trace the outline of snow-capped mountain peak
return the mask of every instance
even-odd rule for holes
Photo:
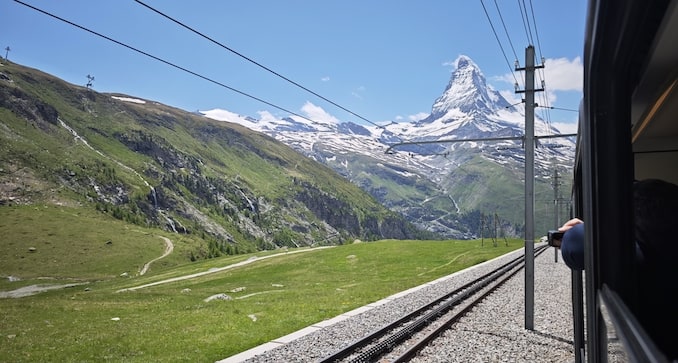
[[[238,115],[222,110],[200,112],[210,118],[238,123],[271,136],[313,159],[325,164],[366,190],[387,206],[401,213],[416,224],[448,236],[470,236],[467,232],[459,232],[459,215],[460,211],[478,208],[484,197],[493,199],[481,190],[485,173],[481,170],[467,170],[464,165],[470,160],[486,165],[494,174],[500,169],[511,175],[504,184],[520,184],[522,180],[514,175],[524,162],[524,151],[521,138],[525,133],[525,116],[520,107],[512,107],[500,93],[490,87],[479,68],[469,57],[462,55],[457,58],[448,84],[441,96],[434,101],[431,114],[421,121],[393,123],[382,126],[365,126],[347,122],[341,122],[308,102],[301,110],[306,117],[295,115],[279,118],[268,112],[259,112],[258,119]],[[566,164],[574,158],[574,143],[572,139],[559,138],[542,143],[535,156],[536,168],[542,173],[546,173],[554,162]],[[558,134],[557,130],[539,117],[535,117],[535,135]],[[512,214],[516,208],[508,205],[501,213]],[[477,184],[479,189],[469,188],[468,184]],[[450,200],[451,206],[446,205],[442,200]],[[487,143],[481,139],[494,139]]]
[[[363,126],[348,122],[341,122],[318,107],[308,102],[301,108],[306,117],[295,115],[279,118],[266,111],[259,112],[258,119],[234,114],[223,110],[212,110],[200,112],[206,116],[214,119],[238,123],[254,130],[266,133],[308,153],[321,138],[326,142],[335,139],[338,148],[345,146],[345,141],[355,137],[368,139],[367,145],[375,141],[387,147],[391,144],[405,141],[447,139],[451,138],[460,139],[498,137],[516,137],[524,134],[524,114],[515,108],[497,91],[487,84],[486,78],[476,63],[467,55],[460,55],[454,62],[455,68],[443,93],[433,103],[431,115],[417,122],[395,123],[380,127]],[[535,134],[540,135],[553,134],[558,132],[545,122],[537,117],[535,121]],[[351,150],[359,152],[362,148],[357,149],[350,145]],[[370,154],[372,147],[369,147],[365,152]],[[443,145],[434,147],[439,150]]]
[[[325,117],[319,112],[315,112],[315,114],[305,118],[297,115],[293,115],[281,118],[278,118],[266,111],[260,111],[258,119],[233,113],[229,111],[221,109],[211,109],[213,110],[199,111],[200,114],[212,119],[240,124],[251,129],[262,132],[296,131],[297,132],[323,132],[336,131],[339,124],[336,119]]]
[[[438,119],[442,117],[451,110],[457,110],[464,113],[488,113],[493,112],[510,104],[497,92],[487,85],[486,79],[478,66],[468,56],[462,55],[454,61],[455,67],[448,84],[442,95],[434,102],[431,114],[427,120]]]

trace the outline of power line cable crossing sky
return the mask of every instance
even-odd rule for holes
[[[319,2],[308,0],[285,2],[254,0],[243,2],[204,1],[200,2],[73,0],[58,2],[48,0],[0,1],[0,47],[10,49],[9,60],[45,71],[72,83],[84,85],[88,74],[96,76],[95,90],[149,99],[191,111],[220,109],[255,118],[298,116],[318,122],[352,122],[376,125],[422,119],[430,113],[432,104],[443,93],[456,57],[466,55],[478,64],[490,84],[512,103],[520,102],[512,87],[518,79],[497,50],[497,40],[490,29],[481,2],[455,2],[436,0],[424,3],[403,0],[366,2],[355,0]],[[516,2],[498,0],[494,3],[501,15],[486,15],[491,22],[501,22],[515,57],[517,48],[528,46],[523,22],[531,24],[533,35],[546,66],[540,79],[548,79],[548,90],[539,104],[568,109],[577,108],[581,97],[583,40],[586,6],[585,0],[569,2]],[[576,130],[576,113],[550,108],[552,124],[564,132]],[[93,37],[91,32],[49,18],[26,5],[37,8],[109,38]],[[149,9],[162,9],[162,14],[181,14],[181,21],[151,13]],[[224,49],[231,51],[238,57],[224,57]],[[121,44],[136,51],[122,50]],[[541,28],[535,34],[537,20]],[[172,67],[160,66],[160,60]]]
[[[312,120],[288,110],[277,105],[229,86],[205,76],[173,63],[164,59],[160,58],[141,50],[89,29],[62,18],[50,13],[37,8],[18,0],[13,0],[19,3],[35,10],[41,13],[66,23],[87,32],[112,42],[128,49],[175,68],[202,79],[215,84],[232,91],[260,102],[264,104],[308,120],[309,121],[314,122],[316,121]],[[88,84],[88,88],[91,84],[92,76],[88,75],[87,77],[90,81]]]
[[[376,126],[380,126],[371,121],[336,103],[303,86],[298,83],[259,63],[219,42],[179,21],[139,0],[134,0],[139,4],[174,22],[179,25],[195,33],[229,51],[267,71],[302,89],[343,110],[367,122]]]
[[[525,0],[518,0],[517,4],[520,11],[522,21],[525,32],[527,42],[533,45],[535,38],[537,41],[536,48],[539,54],[542,54],[541,47],[534,9],[531,0],[530,1],[530,8],[529,15],[526,7]],[[549,105],[549,98],[546,92],[546,80],[545,73],[543,68],[538,68],[536,73],[538,78],[538,83],[537,88],[541,87],[544,91],[537,94],[537,97],[541,99],[541,103],[544,107],[542,111],[541,116],[550,128],[551,124],[551,116],[549,110],[552,109]],[[496,10],[503,27],[505,34],[515,58],[515,63],[519,65],[520,61],[512,41],[497,0],[494,0]],[[507,63],[509,63],[501,41],[497,34],[491,18],[482,0],[480,1],[491,28],[499,45],[501,51]],[[540,56],[538,60],[535,55],[534,65],[543,65],[544,56]],[[516,78],[516,88],[519,87],[518,82]],[[525,88],[524,82],[520,87]],[[530,22],[530,15],[533,20]]]

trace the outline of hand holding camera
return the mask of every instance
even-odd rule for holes
[[[583,221],[577,218],[573,218],[567,222],[557,230],[550,230],[547,234],[547,238],[549,246],[558,247],[558,249],[561,245],[562,239],[565,232],[570,229],[576,225],[583,223]]]
[[[550,230],[547,234],[547,238],[549,246],[556,247],[560,247],[562,239],[563,236],[565,232],[563,231],[554,230]]]

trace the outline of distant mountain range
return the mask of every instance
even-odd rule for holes
[[[372,195],[388,208],[401,214],[420,227],[449,237],[460,238],[495,235],[521,235],[524,217],[524,150],[520,139],[524,134],[524,114],[488,85],[479,67],[468,56],[460,56],[455,62],[455,68],[443,93],[433,102],[431,113],[424,119],[414,122],[393,123],[383,126],[364,126],[353,123],[325,123],[312,121],[296,116],[279,119],[272,117],[257,119],[218,109],[200,112],[210,118],[236,123],[271,136],[309,157],[330,167]],[[553,138],[537,146],[536,163],[537,232],[553,227],[554,201],[569,193],[568,177],[559,180],[560,196],[554,193],[554,177],[556,170],[569,176],[574,158],[574,138]],[[535,122],[535,136],[556,135],[561,132],[537,116]],[[517,138],[512,140],[485,142],[481,141],[453,142],[448,141],[484,138]],[[561,203],[561,216],[565,213],[566,205]],[[385,153],[390,148],[395,152]]]
[[[102,93],[65,82],[42,72],[9,62],[0,68],[0,205],[46,203],[96,210],[129,222],[202,236],[205,245],[195,248],[195,257],[205,257],[239,251],[319,244],[337,244],[352,239],[523,236],[524,153],[520,138],[524,133],[524,115],[488,85],[478,66],[468,57],[460,56],[443,94],[434,101],[430,115],[419,121],[376,126],[312,121],[295,115],[280,119],[270,116],[257,119],[222,110],[191,113],[128,95]],[[554,170],[560,171],[559,194],[567,199],[569,192],[568,178],[574,156],[574,139],[555,138],[536,149],[537,232],[554,227]],[[559,135],[559,131],[537,117],[535,125],[537,135]],[[448,142],[484,138],[514,138],[510,140],[487,142],[476,141]],[[565,203],[559,213],[566,214]]]

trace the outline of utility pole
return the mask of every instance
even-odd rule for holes
[[[499,246],[498,245],[497,240],[498,235],[497,232],[497,221],[498,217],[496,212],[495,211],[493,218],[494,226],[493,245],[495,247]]]
[[[5,60],[7,61],[8,59],[8,55],[9,51],[11,51],[10,47],[8,46],[5,48],[6,52]]]
[[[554,193],[554,225],[556,229],[560,226],[559,218],[559,185],[560,185],[557,165],[554,165],[554,179],[553,183]],[[554,262],[558,263],[558,249],[554,249]]]
[[[544,68],[543,64],[535,66],[534,61],[535,54],[534,46],[530,45],[526,48],[525,57],[526,68],[520,68],[516,65],[515,71],[525,71],[525,90],[519,90],[516,83],[516,93],[525,93],[525,135],[521,137],[464,139],[431,140],[425,141],[402,142],[389,146],[385,151],[386,155],[392,153],[395,147],[419,144],[433,144],[478,141],[522,140],[525,148],[525,267],[525,329],[534,330],[534,155],[536,138],[534,134],[534,109],[536,105],[534,101],[534,93],[544,91],[543,87],[539,89],[534,89],[534,79],[535,69]],[[570,137],[577,136],[577,134],[561,134],[549,136],[539,136],[539,138],[564,137]],[[481,234],[483,226],[481,226]]]
[[[535,106],[534,95],[535,91],[543,91],[543,88],[539,89],[534,89],[534,79],[535,69],[539,68],[543,68],[543,64],[539,66],[535,66],[534,62],[535,56],[534,46],[530,45],[526,48],[525,55],[525,67],[521,68],[515,67],[517,71],[525,70],[525,90],[516,90],[516,93],[525,93],[525,137],[524,141],[525,151],[525,247],[524,255],[525,261],[525,328],[529,330],[534,330],[534,150],[535,146],[534,123],[534,110]]]
[[[560,183],[559,180],[559,176],[557,166],[555,166],[554,171],[554,180],[553,184],[554,190],[554,226],[557,227],[560,225],[559,209],[560,209],[559,203],[560,199],[559,194],[559,187]]]
[[[481,240],[481,247],[485,246],[484,245],[484,226],[485,218],[483,213],[481,211],[481,217],[480,215],[481,221],[480,219],[481,224],[480,228]]]

